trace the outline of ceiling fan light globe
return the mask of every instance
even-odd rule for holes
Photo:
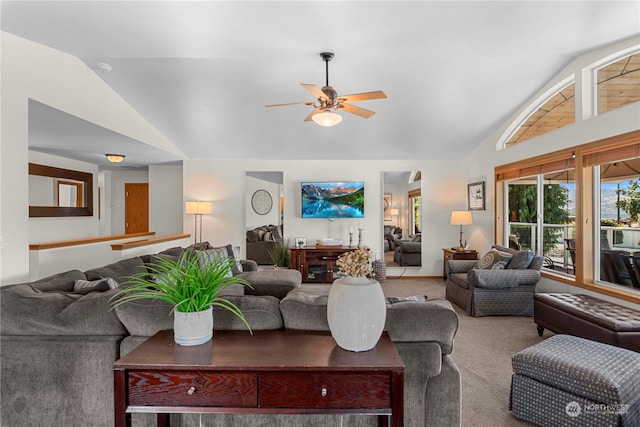
[[[334,126],[338,124],[342,121],[342,116],[335,113],[328,111],[324,111],[326,112],[321,112],[313,115],[312,120],[317,124],[324,127],[330,127]]]

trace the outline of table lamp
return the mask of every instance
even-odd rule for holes
[[[462,225],[472,225],[472,217],[470,211],[452,211],[450,221],[451,225],[460,225],[460,235],[459,246],[458,250],[461,251],[465,250],[466,240],[464,245],[463,242],[463,232]]]

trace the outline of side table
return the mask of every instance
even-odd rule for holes
[[[478,255],[477,251],[473,250],[468,250],[460,251],[455,249],[449,248],[443,248],[443,280],[447,279],[448,272],[447,263],[450,260],[478,260]]]

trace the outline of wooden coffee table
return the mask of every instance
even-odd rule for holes
[[[370,351],[357,353],[343,350],[337,346],[329,332],[280,330],[254,331],[253,335],[246,331],[215,331],[213,340],[200,346],[184,347],[174,343],[172,330],[160,332],[114,363],[115,426],[131,426],[131,413],[158,413],[158,426],[169,426],[169,413],[240,413],[281,414],[361,414],[378,415],[379,425],[403,426],[404,404],[404,367],[396,349],[385,332],[376,347]]]

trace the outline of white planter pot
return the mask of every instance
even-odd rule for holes
[[[348,277],[334,280],[329,295],[327,309],[327,318],[331,333],[339,347],[347,350],[357,352],[370,350],[376,345],[384,329],[386,317],[386,308],[385,299],[379,282],[363,277]]]
[[[202,311],[189,313],[174,311],[174,339],[177,344],[185,346],[193,346],[203,344],[211,340],[213,333],[213,308]]]

